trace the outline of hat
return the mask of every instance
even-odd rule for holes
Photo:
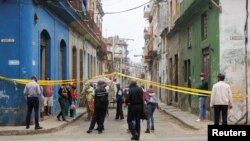
[[[201,72],[200,75],[200,77],[205,77],[206,76],[205,72]]]
[[[225,74],[221,73],[220,73],[216,76],[219,78],[224,80],[225,78]]]

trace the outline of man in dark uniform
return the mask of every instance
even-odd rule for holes
[[[87,132],[87,133],[91,133],[94,128],[95,124],[96,122],[98,126],[97,128],[98,132],[98,133],[102,133],[102,131],[104,128],[104,124],[105,116],[107,112],[108,100],[108,92],[106,88],[106,83],[103,81],[98,81],[97,85],[97,89],[95,90],[94,99],[94,114],[91,120],[90,126],[88,131]]]

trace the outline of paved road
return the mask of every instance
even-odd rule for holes
[[[0,136],[0,141],[129,141],[132,135],[126,131],[127,127],[126,120],[114,120],[115,110],[110,110],[110,116],[106,118],[105,125],[105,129],[104,133],[98,134],[96,130],[90,134],[86,133],[90,122],[85,121],[86,116],[84,116],[60,131],[48,134],[41,134],[21,136]],[[152,132],[149,134],[144,133],[146,124],[146,120],[142,122],[141,141],[203,141],[207,140],[207,129],[195,130],[187,127],[172,117],[164,113],[156,111],[155,116],[156,123],[155,124],[155,132]]]

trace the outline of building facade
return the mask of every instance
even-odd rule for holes
[[[199,87],[200,81],[199,77],[200,72],[205,72],[209,83],[209,87],[211,90],[213,84],[217,82],[217,75],[220,71],[226,74],[226,82],[228,82],[232,88],[234,95],[235,96],[240,94],[241,98],[234,98],[234,107],[229,116],[235,118],[230,122],[240,122],[240,119],[244,119],[247,111],[249,114],[249,98],[245,97],[249,94],[249,47],[245,39],[247,31],[248,21],[246,14],[247,9],[245,0],[238,1],[228,0],[167,0],[166,4],[168,8],[168,14],[167,19],[162,18],[158,20],[167,20],[167,26],[161,31],[162,45],[161,53],[162,57],[158,58],[158,64],[166,64],[166,71],[158,71],[158,77],[163,78],[163,82],[158,80],[159,83],[195,88]],[[198,114],[198,96],[183,93],[179,93],[172,91],[166,91],[165,96],[161,96],[161,100],[167,103],[167,104],[176,106],[193,113]],[[209,107],[209,97],[207,103],[207,114],[208,118],[212,119],[212,113]],[[148,52],[144,52],[147,58]],[[150,58],[150,61],[155,59]]]
[[[101,38],[101,32],[98,36],[93,29],[88,27],[86,22],[87,16],[87,0],[76,0],[72,2],[71,0],[52,1],[32,0],[9,0],[1,2],[0,7],[0,20],[2,21],[0,24],[0,47],[0,56],[0,76],[3,76],[7,78],[26,79],[30,79],[31,76],[35,75],[39,80],[43,80],[47,77],[49,77],[53,80],[59,80],[76,79],[77,82],[87,77],[87,73],[92,72],[91,77],[102,73],[100,69],[93,67],[101,62],[103,58],[97,58],[97,53],[102,54],[98,56],[105,56],[106,52],[106,47]],[[24,85],[11,81],[0,79],[0,114],[0,125],[16,125],[24,123],[26,114],[26,101],[23,93]],[[59,87],[54,85],[53,89],[54,93],[53,98],[54,102],[53,113],[55,113],[59,110],[58,97],[57,92]],[[94,62],[90,69],[87,63],[90,59]],[[93,55],[87,59],[86,54],[88,53]],[[79,82],[77,86],[81,86]]]

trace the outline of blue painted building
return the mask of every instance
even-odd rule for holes
[[[47,1],[40,3],[39,0],[0,0],[0,75],[8,78],[29,79],[32,75],[36,75],[38,79],[45,79],[45,76],[55,80],[68,79],[69,69],[68,57],[69,31],[68,24],[75,20],[75,16],[66,3],[66,0],[54,1]],[[25,123],[26,109],[26,101],[23,93],[24,85],[18,84],[12,81],[0,80],[0,125],[19,125]],[[58,87],[54,86],[54,114],[57,107],[57,93]]]

